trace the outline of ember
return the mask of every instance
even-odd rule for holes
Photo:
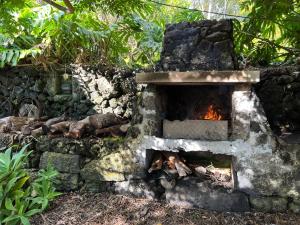
[[[222,116],[216,111],[218,110],[215,110],[213,105],[209,105],[208,109],[206,113],[203,117],[204,120],[221,120],[222,118]]]

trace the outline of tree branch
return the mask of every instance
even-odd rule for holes
[[[65,4],[68,9],[69,14],[70,13],[73,13],[75,9],[74,8],[72,4],[71,4],[69,0],[63,0]]]
[[[72,4],[71,4],[69,0],[63,0],[65,4],[67,7],[67,8],[54,2],[53,0],[42,0],[45,2],[58,9],[64,12],[68,13],[72,13],[74,12],[74,8]]]

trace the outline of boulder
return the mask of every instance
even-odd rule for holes
[[[80,156],[78,155],[63,154],[59,153],[51,152],[44,152],[41,157],[39,167],[40,169],[44,169],[48,167],[49,166],[53,166],[58,172],[69,173],[79,173],[80,171]]]

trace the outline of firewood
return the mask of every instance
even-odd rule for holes
[[[74,121],[65,121],[61,122],[54,124],[50,126],[49,131],[52,134],[61,133],[65,133],[69,131],[69,126],[70,128],[71,123],[74,123]],[[45,128],[45,126],[42,127]]]
[[[73,138],[77,139],[82,137],[82,136],[86,130],[87,124],[81,121],[76,122],[72,123],[71,123],[69,127],[69,131],[65,133],[64,134],[65,137]]]
[[[148,170],[149,173],[153,173],[151,172],[162,169],[163,161],[163,157],[161,153],[162,152],[155,152],[153,156],[153,158],[151,166]]]
[[[49,127],[54,124],[65,121],[67,119],[65,114],[64,114],[60,116],[55,118],[49,119],[45,122],[45,125]]]
[[[163,154],[167,159],[167,163],[169,167],[169,168],[173,169],[177,168],[176,169],[180,177],[182,177],[187,176],[187,175],[192,173],[191,169],[181,160],[177,153],[169,152],[163,152]]]
[[[125,122],[120,119],[113,114],[111,113],[107,113],[105,114],[96,114],[89,116],[89,122],[90,126],[96,129],[99,129],[116,125],[124,124]]]
[[[24,125],[28,125],[31,122],[35,120],[32,118],[24,117],[20,117],[10,116],[8,117],[7,117],[0,119],[0,132],[8,132],[17,131],[21,131],[21,129]]]
[[[107,135],[115,137],[123,136],[127,133],[121,130],[121,125],[116,125],[109,127],[100,129],[96,129],[95,132],[96,135],[99,136],[109,136]]]
[[[40,121],[39,121],[35,121],[27,125],[24,125],[21,129],[22,134],[25,135],[30,135],[32,131],[40,127],[45,123]]]
[[[207,176],[207,171],[205,167],[201,166],[198,166],[194,168],[194,172],[196,176],[204,178],[208,177]]]
[[[31,135],[35,137],[36,137],[40,136],[44,134],[42,127],[38,128],[34,130],[31,131]]]
[[[180,177],[183,177],[188,175],[192,173],[192,172],[182,161],[176,160],[175,162],[175,166],[177,170]]]

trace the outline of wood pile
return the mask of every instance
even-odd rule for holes
[[[213,184],[226,187],[231,188],[233,184],[231,176],[231,168],[217,168],[212,165],[205,166],[200,163],[189,162],[183,157],[178,153],[174,152],[162,151],[155,151],[153,157],[152,162],[148,171],[149,174],[156,173],[162,173],[165,175],[160,178],[160,182],[163,187],[167,189],[173,188],[176,184],[176,180],[188,176],[194,176],[200,179],[207,180],[211,180]]]
[[[95,114],[87,117],[82,120],[78,121],[70,120],[64,115],[54,118],[49,119],[45,118],[41,118],[37,119],[26,117],[19,117],[11,116],[0,119],[0,133],[18,133],[27,136],[31,135],[35,137],[43,135],[61,136],[78,139],[87,134],[91,135],[102,136],[121,136],[125,135],[129,126],[127,121],[122,120],[110,112],[105,114]]]

